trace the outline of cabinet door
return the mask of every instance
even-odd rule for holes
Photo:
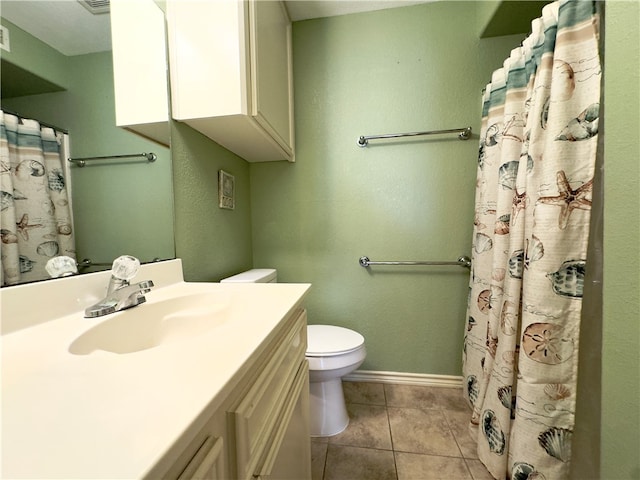
[[[133,131],[167,146],[169,145],[167,67],[164,13],[153,0],[112,0],[110,6],[116,114],[116,124]]]
[[[293,93],[292,70],[291,23],[282,1],[254,1],[250,2],[250,36],[251,52],[252,114],[256,120],[290,155],[293,151]]]
[[[212,1],[191,1],[167,0],[167,20],[169,44],[172,114],[174,119],[187,122],[196,119],[203,119],[213,123],[219,118],[230,118],[247,114],[247,72],[249,64],[247,60],[245,27],[246,5],[242,2],[228,0]],[[213,132],[207,131],[206,125],[191,125],[217,141],[221,134],[216,127]]]
[[[222,453],[223,451],[223,438],[218,438],[208,437],[203,443],[189,463],[179,476],[177,480],[218,480],[223,478],[224,468]]]
[[[291,396],[290,392],[306,350],[306,312],[303,311],[297,318],[291,329],[273,352],[259,377],[255,381],[238,406],[229,413],[230,426],[234,433],[234,445],[236,449],[236,465],[239,479],[251,478],[260,463],[265,450],[273,441],[273,433],[285,404],[289,402]]]
[[[286,160],[294,161],[292,53],[291,42],[291,24],[283,2],[268,0],[227,0],[207,1],[167,0],[167,14],[169,45],[172,115],[174,119],[184,122],[249,162]]]
[[[304,360],[299,370],[278,423],[274,429],[269,447],[265,452],[262,465],[254,473],[254,478],[265,480],[269,479],[286,480],[305,480],[311,478],[310,435],[309,428],[309,405],[308,362]]]

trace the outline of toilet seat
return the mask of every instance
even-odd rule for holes
[[[328,325],[307,325],[307,347],[306,358],[309,368],[309,378],[310,430],[311,436],[325,437],[335,435],[343,431],[349,423],[349,419],[342,387],[342,378],[356,370],[364,362],[366,355],[366,350],[363,336],[357,332],[346,328]]]
[[[322,357],[347,354],[363,347],[364,343],[364,337],[359,333],[349,329],[341,327],[329,325],[308,325],[307,330],[307,346],[306,357]]]

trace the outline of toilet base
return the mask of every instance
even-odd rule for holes
[[[335,435],[345,430],[349,423],[349,419],[346,407],[343,391],[341,378],[340,377],[320,382],[310,382],[310,432],[312,437],[326,437]]]

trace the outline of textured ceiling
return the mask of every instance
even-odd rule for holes
[[[47,1],[1,0],[0,9],[0,15],[24,30],[66,55],[76,55],[111,50],[111,40],[109,14],[94,15],[76,1]]]
[[[111,40],[108,14],[93,15],[75,0],[37,0],[33,1],[17,0],[1,0],[0,9],[1,16],[48,44],[65,55],[76,55],[111,50]],[[293,21],[398,7],[426,2],[431,0],[404,1],[398,0],[371,1],[355,0],[297,0],[295,1],[286,1],[287,8]]]

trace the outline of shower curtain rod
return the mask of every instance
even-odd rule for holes
[[[152,153],[141,153],[137,154],[129,154],[119,155],[99,156],[92,157],[74,158],[68,158],[68,162],[75,163],[80,167],[84,167],[86,161],[100,160],[109,159],[132,158],[139,157],[145,157],[148,162],[154,162],[157,158],[156,154]]]
[[[43,122],[37,119],[27,117],[20,114],[16,112],[9,110],[5,108],[0,109],[4,113],[6,113],[18,117],[20,124],[22,119],[30,119],[38,122],[42,126],[49,128],[51,128],[57,132],[65,134],[69,134],[68,130],[58,127],[54,125]]]
[[[458,138],[461,140],[467,140],[470,138],[472,129],[471,127],[465,127],[463,128],[433,131],[413,132],[403,133],[385,134],[365,136],[360,136],[357,142],[358,146],[363,147],[367,146],[369,140],[378,139],[393,138],[413,136],[430,135],[437,134],[458,133]]]
[[[366,255],[359,258],[359,265],[365,268],[374,265],[387,265],[410,266],[422,265],[435,266],[459,266],[469,268],[471,267],[471,259],[466,256],[461,256],[455,261],[371,261]]]

